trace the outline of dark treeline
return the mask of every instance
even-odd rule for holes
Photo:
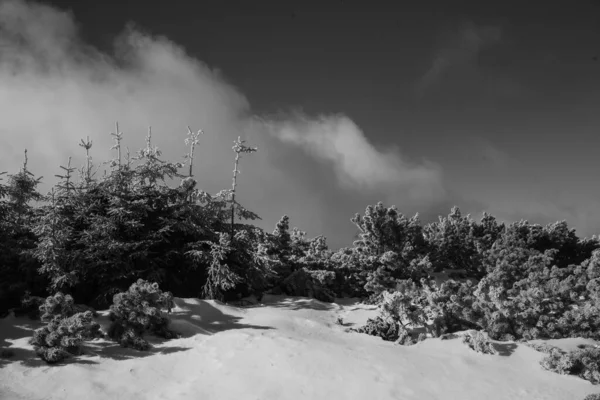
[[[232,188],[212,195],[201,190],[193,174],[194,149],[199,143],[199,133],[188,131],[186,165],[164,161],[148,133],[146,146],[133,155],[122,155],[120,131],[115,133],[115,158],[106,162],[107,173],[97,178],[90,158],[91,142],[81,141],[88,160],[79,171],[66,162],[58,182],[46,196],[36,190],[41,181],[27,168],[27,157],[18,174],[6,174],[0,185],[0,315],[20,306],[25,296],[71,295],[75,303],[101,308],[110,306],[114,295],[124,292],[140,279],[158,284],[161,289],[178,297],[198,297],[227,301],[267,292],[310,297],[331,302],[336,297],[360,297],[383,303],[384,312],[378,321],[371,321],[370,333],[397,340],[406,321],[426,325],[429,320],[433,336],[467,328],[486,330],[492,337],[501,339],[580,336],[597,338],[600,331],[600,255],[598,238],[582,239],[564,221],[542,226],[523,221],[505,225],[487,213],[477,222],[454,207],[448,216],[423,226],[418,217],[406,217],[393,207],[376,204],[350,219],[361,233],[354,243],[337,251],[329,250],[325,237],[308,238],[304,232],[290,226],[290,220],[284,215],[270,234],[251,223],[259,217],[236,201],[236,171]],[[257,151],[238,139],[234,144],[232,160],[236,168],[242,154]],[[437,272],[452,270],[451,280],[439,286],[431,282]],[[166,182],[176,180],[181,184],[170,187]]]

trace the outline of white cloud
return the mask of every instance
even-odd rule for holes
[[[232,142],[239,134],[260,150],[241,162],[243,175],[240,181],[241,201],[264,218],[269,226],[273,226],[284,210],[310,230],[326,219],[332,206],[307,192],[300,200],[296,182],[305,173],[300,169],[275,169],[269,155],[281,146],[307,150],[307,156],[331,162],[341,186],[359,194],[372,189],[377,193],[400,194],[423,203],[439,197],[443,190],[439,168],[426,163],[418,164],[406,162],[397,149],[377,149],[348,117],[341,115],[314,117],[290,115],[278,119],[254,118],[249,100],[217,71],[187,53],[185,49],[164,37],[152,36],[129,26],[116,40],[113,54],[107,54],[81,41],[75,21],[71,14],[52,7],[18,0],[2,0],[0,4],[0,108],[3,112],[0,126],[0,171],[16,172],[22,163],[23,148],[29,149],[29,168],[37,175],[44,175],[45,189],[55,182],[54,175],[60,172],[59,165],[65,165],[69,156],[74,156],[73,164],[81,165],[84,155],[77,143],[88,135],[95,142],[91,151],[94,160],[105,161],[111,157],[112,138],[109,134],[117,120],[125,136],[124,144],[133,151],[143,146],[148,125],[152,126],[154,144],[163,150],[164,158],[175,161],[186,151],[183,142],[189,124],[194,129],[202,129],[207,133],[201,138],[194,169],[202,189],[213,192],[230,186],[233,157]],[[311,187],[312,193],[335,190],[336,185],[329,182],[326,187]],[[265,193],[271,194],[268,202],[264,201]]]
[[[298,112],[291,118],[276,122],[270,121],[266,122],[270,132],[285,142],[291,143],[300,147],[322,160],[330,162],[333,166],[340,183],[344,188],[371,189],[409,187],[411,196],[419,199],[428,198],[436,191],[439,196],[442,186],[440,169],[430,163],[421,165],[410,163],[402,157],[397,147],[379,148],[370,143],[361,130],[354,122],[344,115],[324,116],[317,118],[310,118]]]

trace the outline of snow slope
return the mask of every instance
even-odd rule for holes
[[[509,343],[502,345],[502,355],[481,355],[471,350],[458,339],[445,340],[429,339],[411,347],[399,346],[368,335],[346,332],[348,326],[358,326],[377,313],[376,308],[344,299],[332,304],[301,298],[265,296],[263,304],[247,308],[231,307],[218,302],[193,299],[176,299],[172,328],[183,334],[182,338],[168,341],[151,340],[156,346],[151,352],[139,352],[99,339],[88,344],[85,355],[73,359],[60,366],[49,366],[35,356],[27,340],[40,324],[25,318],[8,317],[0,320],[0,346],[14,350],[15,357],[0,360],[0,399],[66,399],[88,400],[103,399],[285,400],[290,399],[379,399],[426,400],[430,399],[549,400],[582,400],[587,394],[600,392],[600,388],[577,377],[559,375],[543,370],[539,364],[544,355],[526,346]],[[99,319],[103,326],[109,325],[104,311]],[[570,347],[576,345],[577,339],[562,341]],[[335,323],[338,317],[343,317],[344,327]]]

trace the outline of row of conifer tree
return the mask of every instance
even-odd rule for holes
[[[43,195],[37,190],[41,182],[27,167],[27,152],[20,172],[5,175],[0,190],[0,313],[19,306],[25,294],[45,296],[59,292],[73,296],[75,302],[99,308],[110,305],[115,294],[123,292],[139,279],[159,284],[161,289],[179,297],[198,297],[228,301],[254,294],[259,298],[265,292],[314,297],[327,302],[345,296],[369,298],[390,303],[386,321],[432,322],[436,336],[467,327],[485,329],[495,338],[563,337],[575,335],[597,337],[600,329],[600,242],[597,237],[581,238],[564,221],[542,226],[523,221],[504,225],[487,213],[477,222],[454,207],[449,215],[429,224],[422,224],[418,216],[406,217],[395,208],[378,203],[350,219],[359,231],[357,241],[337,251],[329,249],[324,236],[310,238],[297,228],[291,229],[288,217],[283,216],[271,233],[251,224],[260,217],[244,207],[235,199],[239,156],[257,151],[238,138],[234,143],[235,164],[232,188],[212,195],[202,190],[193,175],[194,152],[202,132],[188,131],[186,163],[164,162],[149,133],[144,147],[134,155],[123,154],[118,126],[114,135],[114,159],[107,161],[105,175],[96,177],[90,153],[93,144],[88,139],[80,144],[86,153],[86,164],[77,171],[68,160],[50,193]],[[431,280],[437,272],[452,269],[454,280],[438,287]],[[377,321],[372,333],[385,337],[391,326]]]

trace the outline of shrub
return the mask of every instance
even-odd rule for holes
[[[410,280],[399,283],[395,292],[382,292],[381,315],[402,324],[409,323],[414,327],[423,325],[434,338],[446,333],[450,333],[466,329],[481,328],[473,322],[477,316],[472,306],[474,299],[472,294],[473,290],[469,282],[459,283],[452,281],[445,282],[438,288],[433,281],[422,279],[420,288]]]
[[[568,353],[557,348],[553,348],[550,352],[540,363],[545,369],[561,374],[569,374],[576,375],[584,379],[589,381],[593,384],[600,384],[600,348],[590,348],[578,349]]]
[[[353,247],[350,251],[352,255],[347,254],[342,258],[350,259],[358,268],[367,273],[362,278],[367,280],[363,288],[368,292],[378,294],[386,290],[393,290],[399,280],[410,279],[418,281],[429,273],[431,269],[431,264],[426,254],[427,248],[418,214],[411,218],[407,218],[399,212],[395,206],[387,208],[380,201],[376,206],[369,205],[366,209],[364,215],[356,214],[351,220],[360,231],[358,240],[353,243]]]
[[[64,295],[58,291],[55,295],[47,297],[44,302],[40,307],[41,320],[44,322],[49,322],[56,318],[66,318],[75,314],[75,307],[73,298],[69,295]]]
[[[88,311],[84,313],[78,313],[66,318],[56,316],[45,326],[34,331],[34,334],[30,342],[33,345],[37,355],[49,364],[59,362],[71,355],[79,355],[83,341],[97,337],[99,333],[100,325],[94,321],[92,312]]]
[[[479,353],[488,354],[497,354],[497,351],[494,346],[489,340],[486,335],[479,331],[476,331],[471,335],[468,334],[463,337],[463,343],[467,344],[469,347]]]
[[[342,296],[356,297],[363,298],[369,295],[365,288],[368,272],[363,268],[357,253],[351,248],[345,247],[331,254],[330,261],[336,274],[336,280],[335,284],[337,288],[337,292]]]
[[[161,313],[160,308],[171,309],[173,297],[169,292],[163,293],[159,288],[157,283],[152,283],[139,279],[136,283],[132,284],[127,292],[116,294],[113,298],[114,303],[110,308],[109,318],[112,322],[109,328],[108,336],[119,343],[123,347],[130,347],[140,350],[148,350],[151,346],[143,337],[144,332],[149,332],[161,337],[169,339],[176,337],[176,334],[168,329],[169,319]]]
[[[556,347],[550,345],[546,343],[526,343],[525,345],[539,352],[545,353],[546,354],[550,354]]]
[[[590,394],[586,396],[583,400],[600,400],[600,393],[596,393],[594,394]]]
[[[415,344],[416,342],[411,335],[406,329],[400,328],[400,333],[398,338],[395,342],[396,344],[408,346]]]
[[[402,333],[398,324],[392,321],[384,319],[379,316],[372,319],[368,319],[365,325],[356,329],[351,328],[350,330],[355,332],[368,334],[369,335],[380,337],[384,340],[389,341],[396,341],[400,338],[400,334]]]
[[[571,266],[559,268],[553,264],[557,250],[548,250],[544,253],[527,249],[525,243],[515,243],[513,238],[506,238],[496,244],[488,256],[488,274],[480,281],[474,294],[476,298],[473,306],[482,316],[478,322],[489,334],[492,338],[497,339],[507,334],[528,340],[539,338],[587,337],[597,338],[600,331],[600,319],[597,306],[593,301],[593,291],[589,288],[592,284],[595,271],[600,270],[600,263],[596,263],[595,255],[580,266]]]
[[[458,207],[453,207],[448,217],[440,217],[439,221],[426,225],[423,229],[424,236],[430,249],[430,255],[433,267],[437,272],[447,268],[456,269],[465,269],[470,276],[478,276],[481,270],[481,263],[477,246],[478,241],[474,234],[474,229],[476,225],[469,215],[463,217]],[[492,235],[497,232],[484,229],[480,229],[478,233],[482,236],[488,235]]]
[[[415,344],[405,322],[414,323],[422,320],[422,316],[411,313],[414,311],[418,313],[420,311],[412,306],[410,297],[400,292],[395,292],[391,293],[386,291],[382,293],[382,300],[380,304],[380,315],[372,319],[368,319],[366,324],[354,331],[380,337],[387,341],[393,341],[398,344],[407,345]]]
[[[319,283],[319,277],[319,273],[314,271],[307,271],[304,269],[299,269],[283,280],[281,288],[284,293],[291,296],[304,296],[314,298],[321,301],[332,303],[335,299],[334,294],[323,285]]]
[[[46,299],[42,297],[38,296],[31,296],[30,292],[26,292],[21,302],[21,307],[15,309],[14,312],[15,316],[18,317],[23,315],[27,315],[31,319],[35,320],[40,319],[41,315],[41,306],[45,304]]]
[[[481,314],[474,306],[476,300],[474,296],[474,288],[471,281],[461,282],[450,280],[443,283],[438,287],[434,281],[430,281],[422,280],[421,299],[418,305],[426,317],[429,324],[428,328],[434,337],[438,337],[442,334],[447,333],[451,333],[468,329],[481,329]]]

